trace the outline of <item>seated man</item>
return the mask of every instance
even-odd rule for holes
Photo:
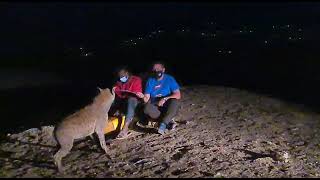
[[[135,110],[139,102],[139,98],[143,98],[144,96],[142,92],[142,82],[140,77],[132,75],[126,67],[125,67],[118,69],[117,74],[119,79],[114,86],[115,88],[116,97],[111,111],[112,115],[114,113],[112,111],[117,110],[124,111],[125,113],[125,122],[124,126],[122,130],[117,137],[118,138],[125,138],[128,134],[128,128],[134,116],[135,112]]]
[[[163,118],[161,121],[158,131],[158,133],[163,134],[168,127],[168,126],[176,115],[178,111],[179,107],[179,100],[181,97],[179,85],[173,77],[165,73],[165,68],[164,64],[160,62],[153,63],[152,76],[148,78],[146,85],[145,93],[143,99],[146,104],[144,108],[144,113],[154,119],[158,119],[162,114]],[[146,122],[140,122],[145,124]]]

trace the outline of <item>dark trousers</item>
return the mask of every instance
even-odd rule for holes
[[[130,123],[132,120],[135,114],[135,110],[139,102],[137,98],[135,97],[129,97],[124,99],[116,98],[113,104],[110,109],[110,113],[111,115],[115,113],[118,110],[124,113],[126,117],[125,121],[128,123]]]
[[[170,99],[166,101],[162,107],[159,107],[156,103],[152,103],[148,102],[145,106],[144,109],[144,113],[153,119],[157,119],[160,117],[162,117],[162,119],[161,123],[165,123],[167,126],[177,114],[180,106],[180,101],[176,99]]]

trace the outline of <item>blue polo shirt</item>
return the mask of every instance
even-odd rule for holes
[[[157,97],[165,97],[170,95],[174,92],[173,91],[179,90],[180,88],[178,84],[175,79],[171,76],[167,74],[164,74],[163,79],[159,80],[156,80],[158,79],[152,77],[148,78],[146,85],[145,92],[145,94],[150,94],[151,100],[151,102],[154,102]]]

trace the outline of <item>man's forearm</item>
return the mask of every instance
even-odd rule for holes
[[[143,102],[144,101],[146,103],[149,101],[150,97],[150,95],[148,94],[144,94]]]
[[[181,98],[180,93],[174,93],[171,95],[166,97],[165,96],[166,100],[173,99],[180,99]]]

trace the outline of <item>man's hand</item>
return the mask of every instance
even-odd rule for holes
[[[158,102],[158,106],[162,107],[167,100],[166,98],[163,98]]]
[[[150,98],[150,94],[145,94],[143,99],[144,103],[147,103],[148,102]]]
[[[136,93],[137,97],[142,98],[144,98],[144,94],[140,92],[138,92]]]

